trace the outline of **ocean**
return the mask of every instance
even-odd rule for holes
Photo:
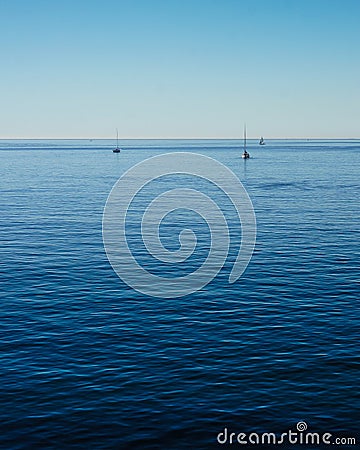
[[[113,155],[111,140],[86,140],[0,140],[1,234],[0,259],[1,282],[0,389],[0,447],[6,449],[207,449],[227,447],[234,432],[232,448],[268,448],[256,442],[256,434],[296,432],[330,433],[333,439],[359,438],[357,421],[360,416],[359,373],[360,215],[360,140],[268,140],[262,148],[255,139],[248,142],[249,160],[241,160],[241,140],[121,140],[122,153]],[[231,285],[228,278],[241,242],[241,235],[231,203],[227,204],[212,182],[166,177],[152,191],[150,184],[139,197],[127,227],[138,263],[158,275],[170,278],[186,275],[204,263],[212,237],[204,219],[183,210],[166,220],[160,234],[169,252],[178,250],[180,229],[191,228],[198,237],[196,250],[187,261],[176,264],[158,262],[149,256],[141,241],[141,215],[155,194],[180,185],[202,190],[226,211],[230,240],[228,256],[221,270],[202,288],[184,296],[163,298],[138,292],[119,278],[108,261],[102,238],[103,211],[112,186],[128,169],[152,156],[173,152],[190,152],[211,157],[232,170],[246,189],[256,216],[256,243],[252,257],[242,276]],[[297,441],[282,448],[327,448],[325,441],[308,447]],[[342,448],[356,448],[344,440]]]

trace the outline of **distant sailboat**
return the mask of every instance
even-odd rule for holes
[[[114,149],[113,150],[114,153],[120,153],[121,149],[119,148],[118,141],[118,129],[116,129],[116,148]]]
[[[259,145],[265,145],[265,142],[263,137],[261,136],[259,143]]]
[[[243,159],[247,159],[250,158],[250,154],[247,152],[246,147],[246,123],[244,126],[244,150],[242,156]]]

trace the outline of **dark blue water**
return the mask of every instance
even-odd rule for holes
[[[112,154],[110,141],[0,141],[1,232],[0,267],[1,274],[0,445],[5,449],[198,449],[221,448],[216,436],[226,427],[235,433],[268,432],[283,433],[305,420],[309,431],[356,437],[360,402],[358,386],[359,366],[360,221],[359,217],[360,141],[269,141],[263,148],[250,141],[248,162],[241,160],[236,141],[124,141],[121,155]],[[257,242],[254,255],[244,275],[233,285],[228,284],[232,256],[217,277],[200,292],[178,299],[160,299],[144,296],[124,284],[113,271],[104,253],[101,230],[102,212],[111,187],[126,169],[150,156],[176,150],[204,153],[228,165],[240,178],[252,199],[257,219]],[[165,226],[164,236],[171,240],[180,230]]]

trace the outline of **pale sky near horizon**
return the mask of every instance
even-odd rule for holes
[[[247,123],[248,135],[283,138],[360,138],[360,0],[64,0],[57,2],[42,0],[0,0],[0,138],[113,138],[117,126],[120,138],[236,138],[242,136],[243,122]]]

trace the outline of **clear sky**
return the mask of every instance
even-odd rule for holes
[[[234,138],[242,136],[243,124],[246,120],[249,137],[270,137],[360,138],[360,0],[37,0],[0,0],[0,138],[113,138],[116,126],[122,138]]]

